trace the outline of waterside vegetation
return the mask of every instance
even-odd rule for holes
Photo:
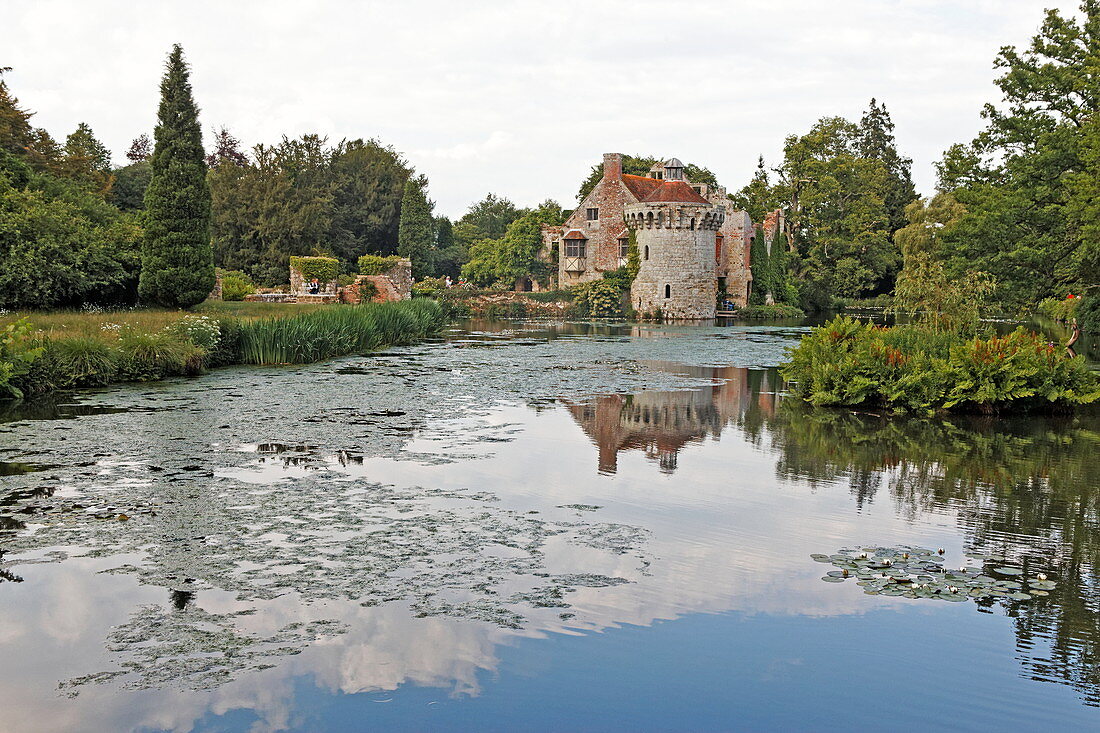
[[[299,364],[372,351],[387,346],[413,343],[438,333],[445,322],[442,308],[432,300],[418,299],[391,303],[289,307],[249,303],[231,304],[204,312],[159,311],[20,317],[0,324],[0,397],[17,397],[65,389],[102,386],[113,383],[155,381],[170,377],[200,374],[209,368],[238,364]]]
[[[1100,378],[1088,369],[1083,357],[1067,358],[1062,348],[1049,343],[1036,333],[1020,328],[1007,335],[967,336],[952,330],[935,331],[919,324],[885,327],[841,316],[814,330],[791,351],[791,361],[782,368],[783,377],[791,381],[790,393],[815,405],[886,408],[893,411],[928,415],[943,410],[988,413],[1039,411],[1066,411],[1100,400]]]

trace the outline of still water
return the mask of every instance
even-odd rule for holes
[[[803,328],[478,324],[453,330],[436,343],[303,367],[223,370],[192,380],[118,388],[0,410],[0,731],[729,730],[1057,730],[1100,729],[1100,419],[907,420],[848,410],[811,410],[784,398],[775,366]],[[1049,593],[1023,601],[1004,595],[955,602],[867,593],[853,581],[821,582],[832,567],[809,557],[851,547],[926,547],[949,568],[1019,568],[1057,583]]]

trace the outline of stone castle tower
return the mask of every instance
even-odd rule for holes
[[[624,207],[624,218],[627,226],[635,232],[641,266],[631,288],[631,304],[640,314],[660,310],[667,319],[710,319],[715,317],[717,290],[717,264],[719,253],[716,236],[725,219],[725,207],[711,203],[684,180],[683,163],[674,158],[665,163],[662,183],[640,201]]]

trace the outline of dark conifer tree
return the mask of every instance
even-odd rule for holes
[[[787,239],[782,226],[778,226],[778,223],[770,246],[769,257],[769,284],[774,303],[788,303],[793,305],[789,296],[788,259]]]
[[[894,124],[884,104],[877,103],[876,99],[872,98],[868,109],[861,118],[859,127],[858,150],[861,157],[882,161],[890,177],[890,181],[884,195],[885,204],[889,218],[888,230],[891,234],[908,223],[905,214],[905,207],[917,197],[911,174],[912,160],[899,154],[894,137]]]
[[[421,278],[430,274],[432,270],[431,252],[435,236],[435,225],[432,213],[432,205],[425,196],[426,179],[421,176],[408,179],[405,184],[401,205],[398,236],[398,255],[411,259],[414,277]]]
[[[750,269],[752,276],[752,287],[749,301],[749,305],[765,305],[767,295],[771,287],[769,266],[768,245],[763,229],[758,227],[755,232],[750,250]]]
[[[145,236],[142,248],[142,268],[139,283],[139,294],[143,302],[171,307],[190,307],[203,301],[215,285],[215,270],[210,238],[211,216],[211,196],[207,181],[201,130],[189,80],[189,70],[183,58],[182,49],[177,43],[169,56],[166,71],[161,83],[161,99],[158,111],[158,122],[154,134],[155,146],[151,161],[151,176],[144,199],[147,216]]]

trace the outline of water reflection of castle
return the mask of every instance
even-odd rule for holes
[[[758,410],[770,416],[775,406],[774,372],[733,367],[692,367],[666,362],[648,362],[650,367],[678,375],[715,381],[714,385],[690,390],[674,391],[645,391],[631,395],[605,395],[580,403],[566,402],[568,409],[584,431],[598,447],[598,468],[601,473],[616,473],[620,451],[642,450],[648,459],[656,461],[663,473],[672,473],[676,468],[680,449],[691,443],[701,443],[708,437],[718,438],[726,426],[737,421],[749,410]]]

